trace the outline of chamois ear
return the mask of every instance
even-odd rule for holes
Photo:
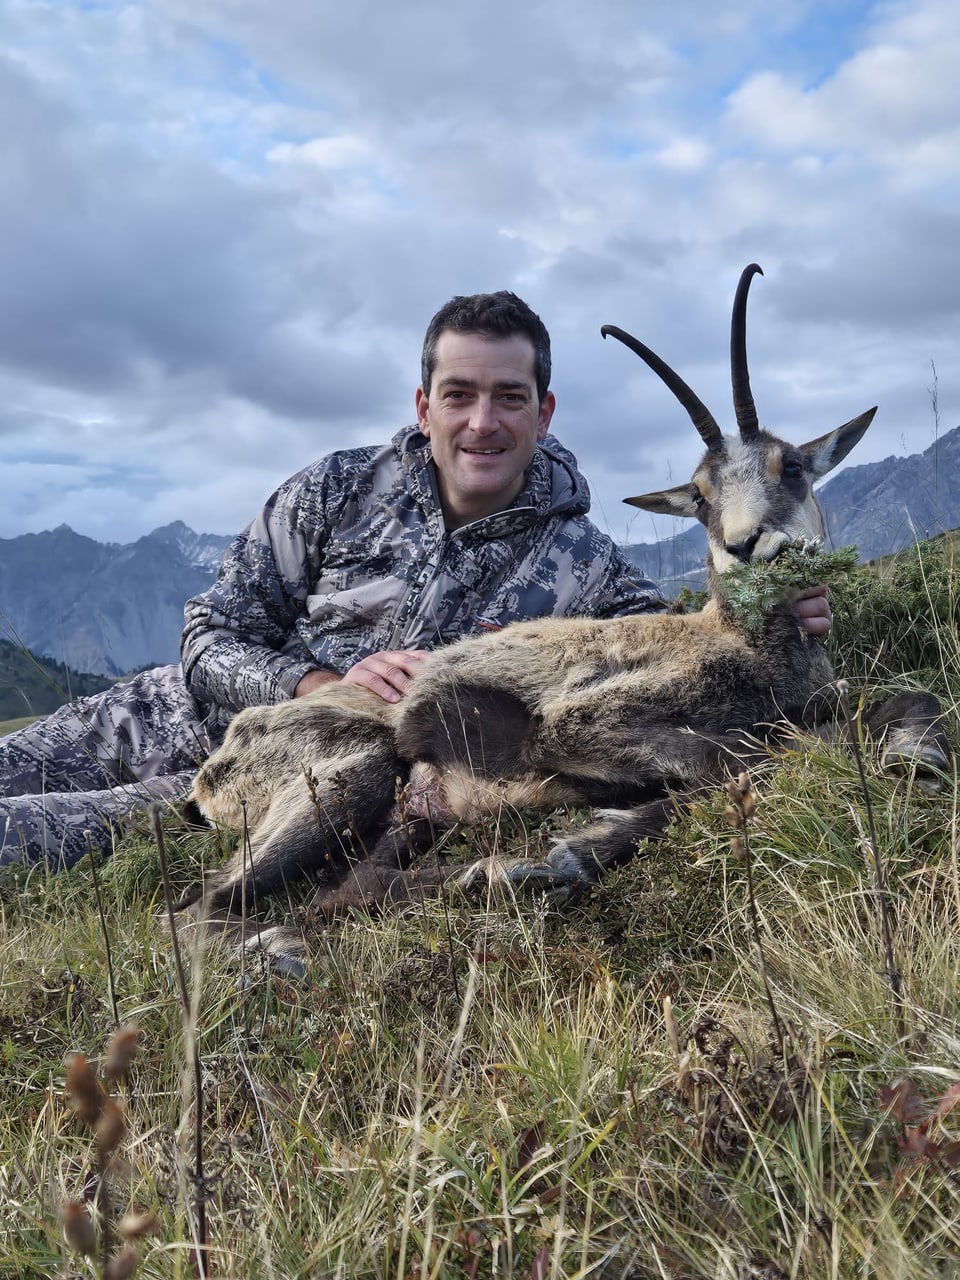
[[[800,447],[808,468],[815,478],[820,478],[828,473],[841,462],[860,439],[871,423],[877,411],[876,406],[854,419],[832,431]]]
[[[653,492],[643,495],[625,498],[623,502],[655,513],[683,517],[695,517],[698,510],[699,491],[691,483],[669,489]]]

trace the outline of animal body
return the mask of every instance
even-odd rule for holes
[[[566,883],[595,880],[606,867],[632,856],[638,840],[662,831],[681,796],[718,782],[751,761],[778,725],[813,725],[833,675],[824,647],[800,630],[789,599],[769,611],[755,633],[739,625],[723,595],[723,574],[738,564],[773,559],[789,543],[823,538],[823,519],[811,487],[847,455],[872,422],[875,408],[799,447],[760,429],[749,384],[745,336],[746,298],[758,266],[750,265],[741,277],[733,308],[731,358],[737,434],[728,436],[681,378],[643,344],[617,328],[603,329],[632,348],[672,390],[702,436],[707,450],[689,483],[626,500],[646,510],[696,518],[707,527],[711,599],[701,613],[638,615],[599,621],[579,618],[520,622],[436,651],[424,663],[403,700],[390,704],[364,688],[334,683],[296,701],[244,710],[196,778],[191,798],[209,820],[250,834],[235,856],[185,905],[206,927],[299,964],[303,946],[292,931],[255,929],[256,901],[305,875],[320,877],[326,909],[397,901],[453,877],[464,886],[489,877]],[[567,805],[600,807],[595,822],[559,840],[541,864],[517,860],[455,868],[410,866],[451,821],[497,812],[505,805],[549,810]],[[872,728],[885,741],[888,761],[919,759],[930,769],[946,767],[948,757],[933,697],[902,694],[876,711]]]

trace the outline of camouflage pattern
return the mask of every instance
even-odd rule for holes
[[[586,517],[590,493],[572,455],[550,436],[537,450],[515,506],[452,531],[445,529],[427,439],[414,427],[402,430],[389,445],[336,452],[295,475],[272,496],[262,513],[228,548],[215,587],[187,603],[181,656],[189,689],[199,699],[233,711],[290,697],[303,674],[320,667],[343,673],[359,659],[380,650],[429,648],[524,618],[577,615],[601,617],[665,607],[659,592]]]
[[[189,791],[197,765],[219,741],[207,731],[208,713],[187,692],[179,664],[147,671],[115,685],[103,693],[82,698],[0,740],[0,777],[4,798],[0,798],[0,864],[44,859],[52,866],[71,866],[84,854],[88,830],[94,847],[110,848],[116,821],[154,800],[181,800]]]
[[[198,760],[220,743],[232,714],[245,707],[288,700],[305,673],[322,667],[342,674],[368,654],[385,649],[430,648],[522,618],[578,615],[600,617],[665,608],[661,595],[587,518],[589,491],[572,455],[549,436],[536,453],[515,506],[450,532],[444,525],[427,439],[414,427],[402,430],[389,445],[337,452],[304,469],[279,488],[253,523],[229,547],[213,588],[186,603],[181,665],[143,673],[0,740],[0,804],[0,864],[19,859],[69,865],[84,854],[87,829],[96,847],[110,848],[113,822],[154,798],[177,800],[187,795]]]

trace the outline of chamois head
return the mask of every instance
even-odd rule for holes
[[[734,406],[739,435],[724,435],[713,416],[684,381],[649,348],[619,328],[605,324],[601,330],[602,336],[613,335],[641,357],[657,374],[683,405],[708,448],[689,484],[625,499],[628,503],[656,513],[697,518],[706,527],[712,571],[722,573],[738,562],[772,560],[787,543],[824,537],[824,520],[811,486],[840,463],[865,432],[876,412],[876,406],[832,431],[801,446],[794,446],[760,428],[750,386],[746,354],[746,300],[753,275],[763,272],[757,264],[749,264],[742,273],[734,300],[731,330],[731,363]]]

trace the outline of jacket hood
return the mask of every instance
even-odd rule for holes
[[[482,527],[486,533],[498,534],[503,527],[516,528],[548,516],[572,517],[586,514],[590,507],[590,493],[588,483],[580,471],[576,457],[551,434],[538,444],[531,463],[525,474],[525,486],[510,509],[483,518],[467,528]],[[394,436],[393,442],[412,487],[425,497],[425,489],[432,503],[438,502],[429,440],[415,425],[403,429]]]

